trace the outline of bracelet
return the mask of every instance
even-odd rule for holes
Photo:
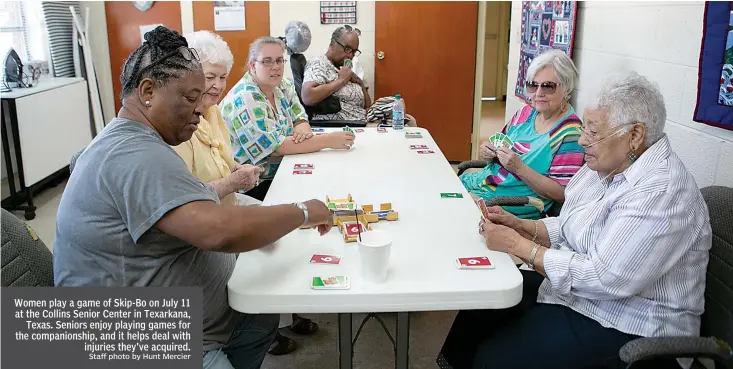
[[[293,204],[295,205],[302,211],[304,216],[304,220],[301,226],[301,227],[307,224],[309,220],[309,216],[307,206],[303,203],[302,202],[300,203]]]
[[[532,242],[535,243],[538,235],[538,224],[536,220],[533,220],[534,226],[535,227],[534,231],[534,235],[532,239]]]
[[[534,263],[536,255],[540,247],[540,245],[539,244],[535,244],[535,245],[531,252],[529,260],[527,264],[530,269],[534,269]]]

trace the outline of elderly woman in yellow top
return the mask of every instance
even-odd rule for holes
[[[219,36],[208,31],[200,31],[186,36],[189,46],[197,51],[204,71],[206,84],[203,98],[204,114],[201,118],[197,129],[191,139],[173,148],[182,158],[193,175],[203,182],[209,183],[214,186],[223,204],[238,205],[252,205],[260,202],[254,199],[237,193],[237,191],[248,190],[256,186],[261,169],[252,165],[241,165],[234,162],[228,132],[217,103],[226,88],[226,80],[233,64],[233,56],[226,42]]]
[[[659,88],[633,71],[606,82],[597,97],[585,109],[580,144],[584,149],[586,163],[571,180],[565,191],[565,204],[559,217],[536,220],[520,219],[498,207],[491,208],[486,221],[478,225],[489,249],[514,255],[525,261],[535,272],[523,272],[524,288],[522,300],[518,306],[504,310],[464,311],[459,313],[443,347],[439,361],[442,368],[464,369],[509,368],[535,369],[586,368],[623,368],[618,352],[621,346],[637,337],[698,336],[704,304],[706,271],[712,239],[708,209],[693,177],[673,150],[664,130],[667,111]]]

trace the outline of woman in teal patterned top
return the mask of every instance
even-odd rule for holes
[[[284,155],[314,152],[324,149],[349,149],[354,143],[354,133],[340,131],[314,136],[307,121],[307,115],[297,96],[293,83],[283,77],[285,62],[284,54],[285,44],[279,39],[271,37],[262,37],[253,42],[249,51],[249,70],[224,98],[220,104],[223,118],[226,122],[232,144],[234,159],[241,164],[263,165],[265,169],[261,177],[264,181],[257,187],[246,193],[250,196],[262,201]]]
[[[489,141],[481,145],[482,158],[491,161],[485,168],[467,171],[459,178],[474,198],[489,199],[501,196],[528,196],[538,198],[543,201],[547,212],[555,201],[564,202],[564,188],[584,163],[582,147],[577,143],[581,130],[581,121],[568,101],[578,78],[578,72],[572,61],[561,51],[553,50],[536,57],[528,68],[525,91],[531,102],[518,111],[501,131],[513,141],[513,147],[495,148]],[[506,210],[521,218],[537,219],[540,215],[536,208],[527,206],[505,206]]]

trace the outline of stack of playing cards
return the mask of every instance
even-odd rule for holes
[[[456,267],[459,269],[493,269],[494,267],[488,258],[489,257],[479,256],[478,257],[458,258],[455,261]]]
[[[343,126],[343,131],[350,132],[353,134],[356,132],[351,128],[352,127],[346,126],[344,128]]]
[[[422,137],[421,133],[417,132],[405,132],[405,137],[408,138],[422,138]]]
[[[321,289],[342,290],[349,289],[350,285],[349,276],[317,276],[312,279],[311,287],[314,289]]]
[[[309,175],[313,173],[314,167],[312,164],[295,164],[294,167],[293,174],[302,174]]]
[[[489,142],[498,150],[502,147],[513,148],[514,144],[512,140],[509,137],[502,133],[495,133],[489,138]]]

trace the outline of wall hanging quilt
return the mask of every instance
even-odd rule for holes
[[[698,122],[726,129],[733,130],[733,2],[706,2],[704,18],[703,35],[699,64],[698,97],[693,119]]]
[[[558,49],[563,51],[571,58],[572,52],[577,14],[577,2],[571,1],[524,1],[522,5],[522,13],[520,59],[517,83],[515,89],[515,95],[527,102],[524,92],[525,77],[528,68],[534,58],[544,52],[553,49]]]

